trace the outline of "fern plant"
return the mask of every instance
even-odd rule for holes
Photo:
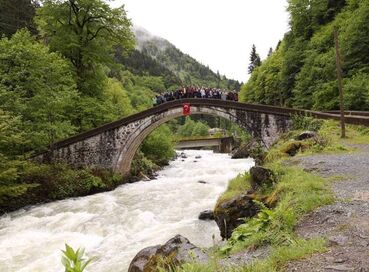
[[[74,251],[72,247],[71,247],[67,244],[65,244],[66,249],[62,250],[63,254],[61,261],[63,265],[65,268],[65,272],[83,272],[88,265],[93,261],[93,258],[85,260],[84,256],[85,251],[82,247],[82,249],[80,248],[76,251]]]
[[[260,207],[260,211],[257,216],[247,221],[243,224],[237,227],[233,232],[231,237],[228,241],[227,244],[220,249],[221,253],[225,254],[229,253],[237,242],[244,241],[254,235],[262,231],[265,231],[268,226],[275,216],[274,211],[267,208],[263,203],[259,201],[253,200],[255,204],[256,204]]]

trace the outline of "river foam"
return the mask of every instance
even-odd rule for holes
[[[199,246],[211,246],[213,242],[212,236],[219,240],[219,230],[214,222],[201,221],[196,218],[201,211],[213,208],[217,198],[225,189],[229,180],[238,174],[247,170],[255,163],[250,159],[231,160],[227,154],[215,154],[211,151],[204,151],[186,150],[187,159],[178,158],[160,172],[157,179],[149,182],[138,182],[133,184],[123,185],[112,191],[85,197],[70,199],[36,206],[26,210],[22,210],[0,217],[0,271],[15,272],[58,272],[63,270],[60,260],[64,242],[76,248],[84,247],[89,256],[95,256],[96,260],[90,265],[88,271],[105,272],[126,272],[130,262],[139,250],[145,247],[163,243],[175,235],[180,234],[186,237],[193,243]],[[205,180],[206,184],[198,183]]]

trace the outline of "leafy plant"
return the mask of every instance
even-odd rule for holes
[[[323,123],[323,120],[320,120],[310,116],[304,115],[293,115],[292,117],[293,129],[296,130],[303,130],[318,131],[321,127]]]
[[[227,245],[226,245],[220,249],[221,253],[225,254],[232,250],[233,246],[238,242],[241,242],[258,233],[266,230],[271,221],[273,221],[275,217],[274,211],[267,208],[262,202],[255,200],[252,201],[257,204],[261,209],[257,216],[247,221],[243,224],[236,228],[233,232],[231,237],[228,241]]]
[[[72,247],[71,247],[67,244],[65,244],[66,249],[62,250],[63,254],[61,261],[63,265],[65,268],[65,272],[83,272],[88,265],[93,261],[93,258],[87,259],[84,258],[84,256],[85,252],[83,248],[82,249],[80,248],[76,251],[74,251]]]

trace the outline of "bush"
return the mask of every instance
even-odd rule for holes
[[[141,147],[141,150],[145,156],[147,158],[157,165],[162,166],[167,165],[169,161],[173,158],[175,154],[174,150],[173,135],[168,126],[164,125],[158,128],[154,131],[146,138]]]
[[[35,165],[26,171],[21,177],[21,182],[28,183],[38,183],[46,197],[51,200],[57,200],[70,197],[74,197],[91,194],[92,193],[114,188],[117,184],[117,176],[112,174],[104,173],[103,177],[94,176],[90,170],[84,169],[73,169],[66,165],[62,164],[47,165]]]
[[[293,129],[296,130],[301,130],[318,131],[321,127],[323,123],[323,120],[320,120],[310,116],[302,115],[293,115],[292,117],[292,121]]]

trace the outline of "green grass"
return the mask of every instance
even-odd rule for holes
[[[250,176],[251,175],[247,172],[243,173],[245,174],[240,174],[229,182],[227,189],[220,197],[218,200],[218,203],[227,201],[243,193],[251,188],[249,180]]]
[[[212,259],[212,261],[206,264],[190,263],[183,264],[181,267],[174,268],[169,272],[272,272],[281,271],[285,267],[288,262],[305,258],[315,253],[327,251],[325,239],[318,238],[309,240],[299,239],[295,240],[293,244],[286,246],[273,247],[270,252],[270,256],[262,260],[257,260],[247,265],[241,266],[221,266],[219,260],[220,259]]]
[[[268,196],[266,203],[276,208],[270,210],[270,217],[267,226],[260,228],[256,227],[256,232],[255,229],[256,221],[260,221],[258,217],[251,218],[245,224],[238,227],[234,232],[228,243],[229,252],[233,253],[251,247],[256,247],[267,244],[272,245],[285,245],[295,241],[294,229],[300,217],[320,206],[328,204],[333,201],[333,196],[327,187],[327,183],[323,178],[304,171],[297,167],[288,167],[278,161],[277,163],[266,165],[277,174],[279,181]],[[240,233],[252,233],[253,235],[240,235]]]

